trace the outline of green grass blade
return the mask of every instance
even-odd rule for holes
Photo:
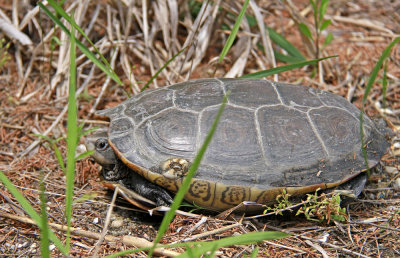
[[[370,173],[368,163],[368,159],[367,152],[365,148],[365,134],[363,125],[364,123],[364,107],[366,103],[367,99],[367,98],[372,87],[382,66],[384,61],[388,58],[393,47],[400,42],[400,37],[396,37],[386,48],[378,60],[372,71],[366,87],[364,91],[364,95],[362,101],[362,105],[360,115],[360,130],[361,142],[362,150],[366,167],[368,171],[368,176]]]
[[[87,130],[83,130],[83,126],[85,125],[82,125],[78,128],[80,128],[79,131],[79,138],[84,137],[92,133],[93,132],[97,131],[100,128],[97,126]],[[79,142],[78,140],[77,145]]]
[[[85,194],[79,197],[74,200],[74,203],[84,202],[85,201],[92,200],[98,195],[95,193],[88,193],[90,194]]]
[[[71,15],[71,17],[70,17],[59,4],[53,0],[47,0],[48,4],[53,7],[57,14],[61,15],[68,23],[72,25],[72,27],[80,33],[90,44],[94,47],[94,46],[93,42],[89,39],[82,29],[77,25]]]
[[[155,247],[158,248],[165,248],[186,247],[186,252],[182,253],[179,257],[199,257],[203,253],[226,246],[239,245],[243,245],[252,244],[267,240],[271,240],[280,239],[291,235],[286,233],[280,232],[269,231],[267,232],[253,232],[236,236],[230,237],[225,238],[213,241],[197,241],[180,243],[170,244],[160,244]],[[123,256],[130,254],[148,250],[153,247],[146,247],[132,250],[128,250],[115,253],[107,257],[111,258]],[[204,251],[201,249],[206,248]]]
[[[329,0],[321,0],[321,1],[319,9],[319,20],[321,21],[323,20],[329,4]],[[321,27],[321,31],[323,30]]]
[[[142,93],[154,80],[170,63],[186,49],[186,47],[184,47],[175,55],[164,64],[151,78],[144,86],[141,90]]]
[[[280,34],[275,31],[271,28],[268,27],[267,30],[268,28],[269,35],[272,41],[287,52],[289,55],[297,59],[297,61],[305,61],[306,59],[296,47],[287,40]]]
[[[303,23],[299,23],[301,24],[298,24],[299,30],[300,28],[301,33],[310,39],[313,40],[313,38],[312,34],[310,30],[307,26],[307,25]]]
[[[192,178],[197,170],[199,166],[203,156],[215,132],[220,118],[227,102],[229,95],[229,91],[226,96],[225,96],[219,109],[216,117],[214,122],[211,127],[209,132],[195,158],[176,195],[168,213],[165,215],[162,222],[157,235],[154,241],[154,245],[150,251],[149,256],[151,256],[157,244],[162,238],[168,228],[169,225],[175,215],[175,212],[179,207],[186,193],[189,188]]]
[[[364,105],[365,103],[368,95],[370,91],[383,64],[384,60],[388,58],[392,49],[394,46],[395,45],[400,42],[400,37],[396,37],[388,46],[383,52],[378,61],[374,67],[372,71],[366,88],[364,92],[364,95],[362,101]]]
[[[284,238],[291,235],[290,234],[279,232],[267,231],[269,232],[254,232],[236,236],[223,238],[218,240],[207,242],[193,242],[193,246],[196,248],[191,248],[191,254],[194,256],[189,256],[187,252],[184,253],[176,257],[180,258],[199,257],[207,252],[214,251],[216,247],[218,249],[226,246],[241,245],[245,245],[252,244],[260,242],[264,240],[271,240]]]
[[[45,185],[43,179],[43,172],[41,172],[40,179],[40,193],[41,213],[41,257],[45,258],[50,257],[49,242],[49,230],[47,216],[46,207],[47,199],[46,201],[45,189]]]
[[[89,157],[93,154],[94,154],[95,151],[88,151],[86,152],[85,152],[79,155],[75,158],[75,161],[81,160],[87,157]]]
[[[215,254],[218,249],[218,245],[212,241],[212,246],[208,252],[203,253],[203,257],[207,258],[210,257],[215,257]],[[191,252],[191,254],[187,257],[200,257],[198,254],[197,256],[195,252]],[[191,250],[191,248],[190,248],[186,250]],[[187,252],[188,251],[184,252],[187,253]]]
[[[97,59],[95,55],[85,46],[84,46],[82,42],[76,40],[76,44],[78,47],[82,52],[84,54],[97,66],[105,73],[116,82],[121,85],[123,84],[115,73],[110,67],[104,57],[97,51],[102,59],[107,65],[108,66],[105,65]],[[69,38],[71,36],[69,31],[55,15],[45,6],[40,2],[38,4],[41,8],[49,17],[56,24],[65,32]]]
[[[255,248],[254,249],[251,253],[250,256],[250,258],[256,258],[258,254],[259,250],[259,248],[257,247]]]
[[[387,78],[387,61],[386,59],[384,66],[383,72],[382,85],[382,108],[386,109],[386,102],[387,86],[388,83]]]
[[[68,23],[84,37],[95,50],[95,52],[97,52],[105,65],[107,66],[109,70],[113,72],[111,68],[111,67],[106,59],[95,46],[94,44],[80,27],[77,25],[72,16],[69,16],[61,7],[62,4],[60,3],[59,5],[56,1],[52,0],[48,0],[48,3],[53,7],[55,11],[65,19],[66,19]]]
[[[54,140],[47,136],[38,134],[32,134],[33,136],[44,139],[45,140],[51,145],[51,147],[54,151],[58,162],[63,171],[65,172],[65,165],[61,152],[58,147],[56,143],[58,142],[58,140]]]
[[[333,34],[330,32],[329,32],[324,41],[322,47],[324,48],[329,44],[332,42],[333,38]]]
[[[305,61],[287,65],[274,68],[249,74],[244,75],[239,78],[250,78],[257,79],[265,77],[283,72],[291,70],[302,67],[306,65],[314,64],[318,62],[329,58],[335,57],[337,56],[327,56],[329,57],[324,57],[322,58]]]
[[[72,212],[73,197],[75,168],[75,154],[77,145],[78,131],[77,117],[76,92],[76,49],[75,32],[74,27],[71,27],[70,40],[70,66],[68,106],[67,125],[67,150],[66,183],[66,207],[65,214],[67,222],[67,230],[66,247],[69,251],[70,241],[70,232]]]
[[[5,175],[1,170],[0,173],[0,180],[3,184],[6,187],[19,203],[25,211],[35,222],[38,227],[42,230],[43,230],[41,220],[42,222],[41,217],[30,204],[25,198],[11,182]],[[51,231],[49,229],[48,234],[49,232],[49,238],[65,256],[68,252],[61,242],[59,238]]]
[[[10,59],[8,55],[8,50],[10,46],[10,42],[8,42],[4,47],[5,39],[3,38],[1,39],[0,40],[0,72],[2,71],[2,67],[6,64],[9,59]]]
[[[227,40],[227,41],[224,46],[223,50],[222,50],[219,58],[219,62],[222,62],[232,45],[235,39],[246,10],[249,2],[249,0],[245,0],[243,6],[239,15]]]
[[[300,62],[306,60],[304,59],[299,59],[299,58],[288,55],[283,54],[277,51],[274,51],[274,55],[277,60],[287,63],[295,63]]]
[[[325,30],[330,24],[331,26],[331,22],[333,21],[329,20],[324,20],[321,25],[320,30],[321,31]]]
[[[269,34],[270,39],[277,45],[288,53],[288,55],[285,55],[281,53],[275,54],[275,57],[279,60],[292,63],[294,62],[305,61],[306,59],[296,47],[288,41],[280,34],[273,30],[273,29],[266,26],[267,29]],[[245,14],[250,27],[255,26],[257,25],[257,21],[253,16]],[[265,50],[261,44],[257,46],[265,52]],[[234,17],[233,13],[228,12],[228,15]],[[284,59],[279,58],[278,55],[283,56]],[[224,25],[223,24],[222,29],[224,29]],[[230,28],[225,28],[228,29]],[[276,52],[278,51],[273,51]]]

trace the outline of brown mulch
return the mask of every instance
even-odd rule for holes
[[[220,257],[238,257],[250,253],[258,246],[258,257],[302,256],[307,257],[336,257],[340,256],[369,257],[400,257],[400,152],[399,139],[400,115],[400,45],[396,44],[387,63],[388,88],[386,95],[386,109],[382,108],[382,70],[372,89],[365,107],[366,114],[374,118],[384,118],[394,131],[391,151],[383,157],[382,170],[373,173],[360,199],[347,203],[347,222],[315,222],[289,212],[283,215],[242,221],[237,217],[221,221],[210,215],[205,219],[176,215],[162,243],[182,242],[189,239],[205,241],[251,232],[275,230],[291,233],[290,237],[252,245],[221,248],[215,254]],[[50,222],[64,226],[65,177],[50,144],[35,136],[45,134],[53,140],[66,136],[66,113],[62,113],[67,103],[68,85],[67,40],[57,28],[52,35],[53,24],[43,12],[37,12],[20,31],[29,37],[33,44],[25,46],[15,38],[11,39],[0,30],[0,38],[10,42],[7,64],[0,68],[0,168],[36,210],[40,211],[39,182],[43,177],[46,183],[47,211]],[[109,61],[123,82],[122,87],[107,81],[105,74],[98,69],[91,71],[93,64],[78,56],[78,87],[83,86],[78,97],[79,118],[85,121],[85,129],[103,125],[92,114],[92,108],[101,109],[116,105],[132,94],[136,94],[151,77],[185,42],[191,30],[190,15],[178,27],[176,39],[172,38],[169,50],[159,25],[155,25],[157,20],[169,16],[157,15],[153,1],[148,1],[149,27],[158,30],[147,43],[143,40],[142,26],[135,17],[141,17],[141,4],[133,5],[130,32],[125,34],[128,23],[126,1],[91,1],[87,6],[79,1],[67,1],[66,7],[76,5],[77,21],[84,29],[88,28],[91,19],[97,15],[89,34],[108,60],[113,60],[112,51],[119,51],[115,62]],[[338,55],[324,63],[323,82],[309,67],[279,74],[279,80],[328,90],[345,97],[357,106],[361,108],[363,93],[372,70],[382,52],[395,37],[400,35],[400,1],[331,1],[327,14],[333,20],[328,29],[334,36],[333,42],[324,49],[322,56]],[[75,180],[75,197],[89,196],[85,200],[74,203],[72,226],[81,230],[72,235],[70,256],[105,255],[132,248],[130,240],[120,241],[110,238],[105,240],[95,252],[96,244],[104,227],[107,211],[113,195],[102,186],[99,177],[99,166],[89,158],[77,162]],[[174,63],[160,75],[151,88],[195,78],[223,76],[231,70],[243,50],[237,43],[222,64],[216,65],[214,58],[218,56],[228,35],[217,22],[214,29],[203,23],[197,30],[213,33],[203,53],[199,46],[204,40],[190,45],[196,52],[186,60]],[[28,216],[7,189],[0,183],[0,256],[40,256],[40,231],[27,220]],[[134,236],[152,242],[162,217],[151,216],[130,206],[119,198],[112,214],[108,235],[117,237]],[[290,13],[307,9],[307,1],[295,0],[292,6],[275,1],[258,1],[265,23],[280,33],[303,53],[308,52]],[[20,25],[27,13],[35,8],[22,0],[13,6],[11,1],[0,0],[0,11],[14,23]],[[261,50],[249,43],[250,50],[243,70],[231,71],[235,76],[271,67]],[[222,4],[225,15],[228,9],[239,11],[241,4]],[[50,46],[51,35],[62,39],[53,51]],[[56,144],[65,158],[66,144],[64,138]],[[239,36],[259,33],[255,26]],[[313,22],[312,13],[306,12],[304,21]],[[65,232],[57,229],[56,234],[65,240]],[[61,255],[52,245],[52,256]],[[232,25],[232,21],[227,14],[224,23]],[[185,63],[194,64],[190,67],[179,69]],[[13,8],[18,8],[17,19],[13,15]],[[122,45],[127,34],[127,46]],[[172,251],[181,252],[185,250],[177,248]],[[89,231],[98,235],[87,235]],[[7,214],[19,216],[11,218]],[[135,256],[145,256],[143,252]],[[182,8],[184,0],[179,2]]]

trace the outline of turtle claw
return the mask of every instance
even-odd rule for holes
[[[135,187],[133,187],[137,189],[134,189],[137,193],[146,198],[156,203],[156,206],[165,206],[169,207],[173,201],[173,199],[169,193],[164,189],[159,186],[149,182],[147,182],[144,184],[140,184],[136,181]]]
[[[166,191],[161,191],[158,193],[158,197],[156,201],[156,205],[159,206],[164,206],[168,207],[172,204],[173,200],[173,199],[170,194]]]

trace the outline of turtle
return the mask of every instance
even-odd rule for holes
[[[358,196],[365,184],[367,167],[375,167],[389,147],[387,128],[364,116],[363,126],[366,160],[363,154],[361,143],[360,110],[341,96],[326,91],[299,85],[257,79],[209,78],[184,82],[145,91],[112,108],[98,111],[98,115],[108,117],[110,123],[107,131],[93,136],[87,149],[95,150],[94,159],[103,166],[103,178],[109,182],[115,182],[160,205],[169,205],[172,201],[173,194],[177,192],[188,170],[212,125],[225,95],[230,93],[214,135],[190,184],[184,200],[209,210],[224,211],[245,202],[257,204],[244,206],[244,212],[256,211],[276,201],[277,196],[284,192],[293,196],[299,196],[321,189],[329,189],[354,182],[349,186]]]

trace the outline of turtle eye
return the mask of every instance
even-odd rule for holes
[[[100,139],[97,139],[95,143],[95,147],[97,151],[103,151],[108,148],[108,143],[107,139],[103,138],[98,138]]]

